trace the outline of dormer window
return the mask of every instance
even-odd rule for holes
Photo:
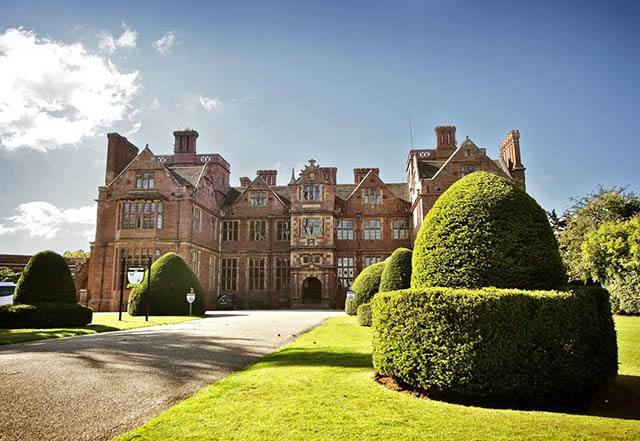
[[[252,192],[250,195],[250,205],[253,206],[266,206],[267,204],[267,196],[266,192]]]
[[[364,203],[367,204],[381,204],[381,193],[380,189],[365,189],[364,194]]]
[[[320,185],[304,185],[303,188],[302,195],[302,199],[306,201],[315,200],[320,200]]]
[[[136,189],[150,189],[154,188],[154,176],[153,172],[141,172],[136,174]]]

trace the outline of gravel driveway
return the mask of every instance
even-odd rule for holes
[[[0,440],[107,440],[137,426],[179,401],[278,348],[303,332],[342,312],[334,311],[255,311],[213,312],[205,319],[181,324],[33,342],[0,347]]]

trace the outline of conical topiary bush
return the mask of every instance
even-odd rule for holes
[[[68,266],[64,258],[53,251],[48,250],[37,253],[31,257],[17,283],[14,295],[14,304],[59,303],[77,303],[77,296],[73,279]]]
[[[383,292],[409,288],[411,283],[412,261],[412,251],[406,248],[397,248],[385,262],[385,266],[381,276],[379,292]]]
[[[151,265],[151,277],[149,311],[150,315],[189,315],[189,304],[186,299],[186,295],[192,287],[197,295],[192,307],[192,315],[203,315],[206,309],[206,301],[203,288],[195,274],[182,258],[177,253],[167,253]],[[131,290],[128,303],[128,313],[133,316],[146,314],[146,303],[148,276],[147,272],[142,283]]]
[[[415,243],[412,262],[412,288],[441,287],[458,287],[475,288],[488,287],[534,289],[552,289],[562,286],[566,280],[566,272],[561,260],[557,242],[544,211],[533,198],[504,178],[485,172],[475,172],[458,181],[440,196],[425,218]]]

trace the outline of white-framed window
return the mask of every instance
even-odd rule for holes
[[[364,240],[381,240],[382,236],[381,230],[382,226],[382,222],[381,219],[368,219],[363,221]]]
[[[365,267],[369,266],[373,264],[378,263],[383,261],[383,258],[379,256],[366,256],[365,259]]]
[[[223,221],[222,226],[222,241],[238,241],[239,221],[234,220],[232,221]]]
[[[191,256],[191,266],[198,279],[200,278],[200,251],[192,249]]]
[[[237,258],[228,258],[222,259],[221,266],[221,289],[224,291],[232,291],[236,290],[237,286]]]
[[[322,223],[320,218],[303,218],[302,227],[302,235],[307,236],[320,236],[322,233],[321,223]]]
[[[265,258],[250,258],[248,267],[249,271],[249,275],[248,282],[249,282],[248,289],[251,290],[264,290],[265,284]]]
[[[288,241],[290,238],[290,233],[289,220],[278,220],[276,225],[277,227],[276,236],[276,240],[281,241]]]
[[[354,240],[354,220],[339,220],[336,231],[337,236],[337,240]]]
[[[193,213],[193,227],[195,231],[200,232],[202,227],[202,211],[200,207],[194,206]]]
[[[355,270],[354,267],[354,257],[338,257],[338,278],[339,282],[343,288],[350,288],[353,283]]]
[[[215,279],[216,270],[215,269],[215,256],[211,256],[209,257],[208,268],[208,283],[209,291],[213,290],[214,289]]]
[[[154,172],[137,172],[136,175],[136,189],[150,189],[154,188]]]
[[[262,220],[251,220],[249,223],[249,241],[261,241],[266,239],[266,221]]]
[[[372,188],[368,188],[364,190],[364,203],[367,204],[381,204],[381,190],[379,189]]]
[[[276,290],[284,290],[288,288],[289,270],[289,259],[275,258],[275,278]]]
[[[304,184],[302,191],[302,200],[308,201],[321,200],[321,196],[320,185],[314,184]]]
[[[163,203],[154,201],[124,201],[121,205],[120,229],[162,229]]]
[[[255,191],[250,193],[250,205],[253,206],[266,206],[267,204],[267,193],[262,191]]]
[[[393,219],[393,237],[395,240],[408,239],[409,237],[409,227],[407,219]]]

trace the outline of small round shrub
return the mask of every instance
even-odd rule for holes
[[[186,299],[186,295],[192,287],[197,295],[192,307],[193,315],[203,315],[206,309],[206,301],[204,292],[198,279],[195,274],[182,258],[177,253],[166,253],[151,265],[151,276],[149,312],[152,315],[189,315],[189,304]],[[133,288],[130,294],[128,304],[128,311],[130,315],[137,316],[146,314],[146,304],[148,275],[148,271],[141,284]]]
[[[58,303],[15,304],[11,305],[3,305],[0,309],[0,327],[13,329],[18,328],[51,328],[87,326],[92,320],[92,309],[76,303]]]
[[[352,290],[355,292],[355,296],[350,307],[357,311],[357,309],[361,304],[368,303],[371,299],[379,290],[381,276],[385,266],[385,262],[378,262],[380,263],[373,264],[363,269],[360,274],[356,278],[352,286]]]
[[[377,294],[372,300],[373,318],[373,362],[378,374],[392,377],[419,390],[423,390],[431,397],[470,404],[504,407],[540,408],[559,405],[578,407],[589,402],[590,396],[617,373],[617,350],[616,335],[606,290],[596,286],[574,287],[561,291],[531,291],[492,288],[472,289],[434,288],[410,289]]]
[[[538,289],[552,289],[563,285],[566,280],[566,272],[561,260],[556,239],[550,226],[545,212],[534,199],[507,180],[487,172],[475,172],[458,181],[440,196],[425,218],[415,243],[412,262],[412,288],[435,287],[461,287],[476,288],[492,286],[503,288]]]
[[[48,302],[77,303],[77,296],[73,279],[65,259],[60,255],[52,251],[42,251],[32,256],[19,279],[16,286],[13,300],[14,304],[32,304]]]
[[[382,273],[380,283],[379,292],[383,292],[409,288],[411,283],[412,263],[412,251],[406,248],[398,248],[392,253],[390,257],[385,263],[385,267]]]
[[[360,326],[366,326],[368,327],[372,326],[372,311],[370,303],[366,303],[360,305],[357,309],[357,316],[358,322]]]

